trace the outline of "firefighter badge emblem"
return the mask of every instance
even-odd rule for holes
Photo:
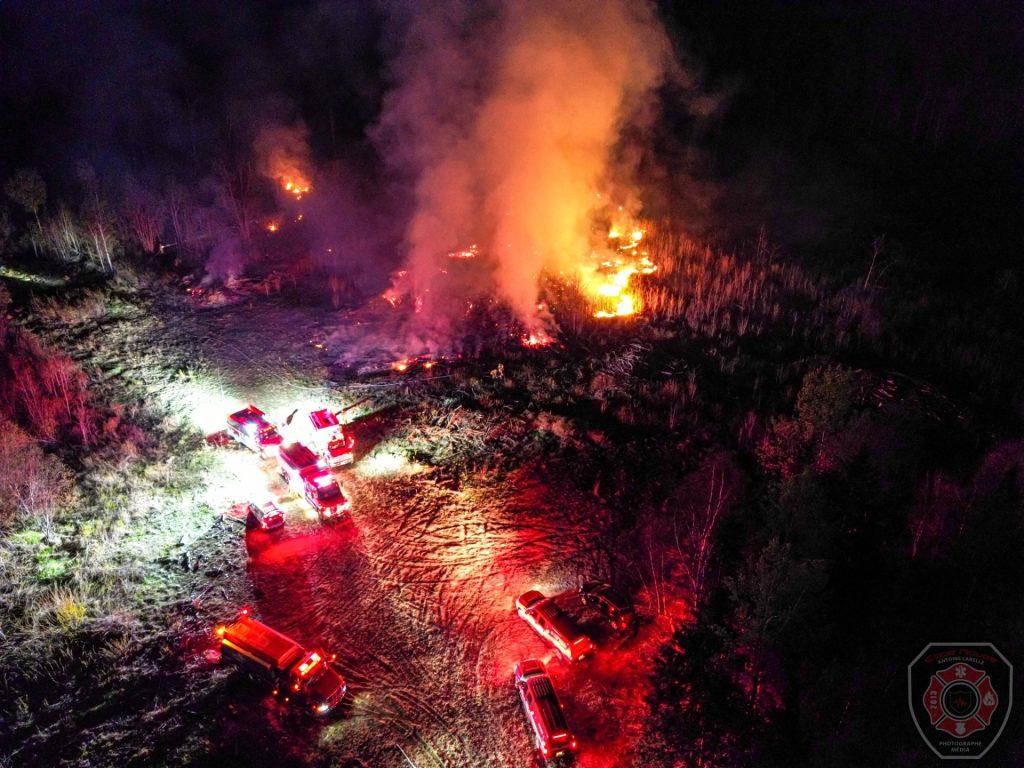
[[[1012,703],[1012,665],[993,645],[980,643],[934,643],[927,646],[908,667],[909,704],[914,723],[925,742],[941,759],[978,759],[986,753],[999,737],[1008,719]]]

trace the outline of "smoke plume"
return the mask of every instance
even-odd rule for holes
[[[312,186],[310,167],[309,132],[304,124],[288,125],[274,123],[263,126],[257,134],[254,143],[254,151],[258,159],[260,172],[278,186],[280,193],[296,198],[308,193]]]
[[[537,305],[538,280],[543,270],[571,274],[593,247],[595,216],[603,211],[638,208],[632,175],[635,153],[621,145],[626,127],[634,138],[651,115],[654,90],[673,72],[671,45],[650,2],[568,0],[554,3],[537,0],[510,0],[504,3],[438,2],[394,13],[395,50],[392,62],[393,89],[387,94],[375,136],[385,157],[414,183],[415,207],[405,234],[410,285],[423,302],[421,322],[436,324],[466,301],[437,278],[446,271],[445,254],[476,244],[493,266],[493,288],[529,329],[540,325]]]

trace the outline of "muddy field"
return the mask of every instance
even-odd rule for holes
[[[351,691],[339,714],[317,722],[288,709],[260,687],[218,666],[212,629],[232,606],[198,576],[192,592],[209,596],[196,601],[187,666],[212,686],[211,699],[189,710],[204,736],[200,753],[190,749],[189,761],[213,765],[270,764],[366,766],[520,766],[533,764],[530,736],[511,681],[513,664],[531,656],[547,662],[582,748],[580,766],[628,766],[646,713],[643,697],[653,651],[663,631],[643,620],[634,637],[611,634],[579,604],[574,589],[587,578],[616,576],[615,542],[610,533],[610,515],[601,500],[573,485],[570,466],[534,458],[501,472],[479,471],[455,477],[442,469],[410,461],[393,437],[403,409],[373,412],[392,390],[408,390],[411,380],[396,374],[328,383],[328,372],[340,353],[328,336],[339,323],[347,340],[362,330],[339,314],[325,319],[309,311],[274,303],[257,308],[241,305],[194,311],[158,325],[164,346],[190,347],[190,357],[202,362],[195,373],[153,390],[169,412],[212,431],[231,405],[254,401],[280,422],[296,408],[367,401],[356,413],[357,463],[336,473],[352,502],[351,519],[326,527],[278,478],[273,462],[234,448],[208,448],[217,456],[210,489],[224,577],[247,588],[254,614],[300,641],[334,652]],[[514,598],[531,588],[555,596],[589,628],[601,648],[597,656],[570,668],[514,614]],[[287,525],[278,533],[245,532],[232,518],[231,504],[252,490],[275,497],[286,513]]]

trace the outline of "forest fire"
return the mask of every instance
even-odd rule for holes
[[[280,180],[281,185],[285,192],[293,196],[297,201],[302,199],[304,195],[308,194],[312,189],[308,181],[301,178],[288,178],[282,177]]]
[[[598,308],[594,312],[594,318],[628,317],[640,311],[638,295],[633,288],[634,275],[651,275],[658,267],[652,262],[647,252],[639,247],[646,234],[644,229],[636,226],[626,228],[613,225],[608,232],[609,247],[614,249],[614,254],[595,265],[587,264],[581,270],[581,286]]]
[[[547,346],[551,344],[553,339],[542,331],[537,331],[524,334],[521,338],[521,342],[524,347],[535,348]]]

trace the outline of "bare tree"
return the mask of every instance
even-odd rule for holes
[[[4,421],[0,424],[0,522],[7,522],[15,516],[38,527],[47,542],[52,542],[55,536],[56,524],[60,511],[71,502],[74,492],[74,481],[70,470],[55,456],[47,455],[32,438],[15,424]]]
[[[44,242],[49,249],[57,253],[64,261],[73,261],[83,258],[85,254],[83,235],[78,223],[67,208],[61,203],[56,215],[49,218],[43,228]]]
[[[252,225],[258,214],[258,199],[256,193],[256,173],[251,159],[231,164],[224,162],[218,163],[215,170],[219,195],[224,206],[228,211],[243,244],[248,244],[251,239]]]
[[[686,515],[681,525],[676,518],[675,541],[677,550],[682,557],[686,566],[686,578],[691,591],[695,613],[703,601],[708,577],[709,567],[715,551],[715,534],[720,517],[730,501],[731,491],[726,488],[725,470],[713,465],[707,481],[707,495],[703,505],[695,507],[690,514]]]
[[[4,191],[11,200],[33,216],[36,226],[35,232],[29,234],[34,253],[38,256],[38,238],[42,230],[39,214],[46,201],[46,186],[41,176],[36,169],[26,168],[17,170],[5,185]]]
[[[884,234],[875,238],[872,242],[872,256],[870,264],[863,283],[863,288],[869,288],[874,275],[879,257],[885,253],[886,249],[886,235]]]
[[[81,160],[77,165],[77,175],[85,193],[84,215],[86,231],[92,247],[89,251],[99,264],[101,269],[114,273],[113,255],[118,245],[115,230],[115,223],[100,194],[100,181],[93,166],[87,161]]]
[[[29,168],[24,168],[17,171],[5,184],[4,191],[10,199],[34,217],[38,229],[41,229],[39,214],[46,201],[46,189],[44,181],[37,170]]]
[[[123,215],[128,232],[135,238],[146,253],[155,253],[166,218],[166,210],[162,200],[151,192],[142,188],[131,179],[127,179],[123,193]]]

